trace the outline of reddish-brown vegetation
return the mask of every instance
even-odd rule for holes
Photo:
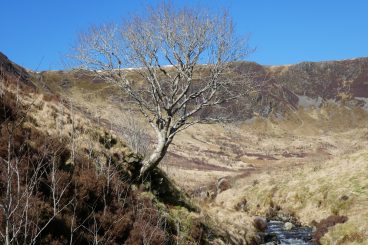
[[[149,199],[139,198],[138,192],[132,190],[129,180],[123,178],[123,174],[120,165],[126,163],[116,160],[108,173],[100,171],[83,152],[77,153],[73,159],[74,163],[70,163],[71,154],[68,148],[68,139],[56,139],[27,124],[27,106],[21,105],[14,94],[6,91],[0,98],[0,235],[0,243],[49,244],[69,244],[72,240],[72,244],[88,244],[93,241],[105,244],[156,244],[169,243],[173,238],[174,229]]]
[[[344,216],[335,215],[331,215],[325,219],[323,219],[319,222],[318,223],[314,221],[313,224],[316,228],[316,231],[313,236],[314,241],[318,244],[320,244],[319,242],[322,237],[327,233],[329,228],[334,226],[337,224],[341,223],[345,223],[348,219],[348,217]]]

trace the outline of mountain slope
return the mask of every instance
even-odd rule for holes
[[[244,244],[263,240],[252,225],[254,217],[260,215],[271,218],[275,210],[307,225],[313,226],[327,218],[337,215],[347,216],[347,222],[327,228],[320,241],[324,244],[364,244],[368,239],[368,222],[360,217],[366,217],[365,206],[367,182],[364,173],[366,166],[368,118],[367,105],[368,92],[367,85],[367,58],[351,60],[324,62],[307,62],[295,65],[269,67],[246,62],[232,64],[231,79],[243,79],[245,74],[250,74],[255,83],[262,84],[260,92],[236,103],[226,105],[225,109],[231,112],[232,121],[224,123],[199,124],[183,132],[176,137],[161,168],[184,189],[188,191],[201,207],[201,215],[216,227],[220,227],[218,233],[223,241],[227,239],[235,244]],[[99,135],[119,138],[130,137],[125,133],[134,124],[147,134],[144,143],[149,146],[153,141],[150,137],[150,130],[136,111],[127,101],[124,93],[112,85],[94,77],[91,72],[73,70],[36,73],[30,72],[31,78],[37,89],[44,92],[47,100],[58,100],[70,114],[72,108],[78,121],[100,127]],[[48,129],[51,135],[58,131],[55,121],[46,119],[53,113],[48,106],[33,115],[39,119],[39,129]],[[194,217],[181,209],[171,211],[178,217]],[[77,144],[88,150],[89,138],[80,138]],[[183,222],[182,232],[188,235],[187,223]],[[129,76],[135,77],[134,70],[130,70]],[[71,124],[65,128],[71,132]]]
[[[251,79],[254,84],[260,87],[259,91],[251,96],[243,98],[236,102],[226,104],[226,111],[233,120],[243,120],[256,115],[266,116],[270,114],[281,113],[301,107],[319,107],[324,102],[328,101],[343,104],[347,106],[368,108],[368,57],[351,60],[320,62],[304,62],[296,65],[280,66],[263,66],[250,62],[240,62],[230,65],[230,71],[227,75],[229,79],[237,80],[242,79]],[[63,71],[45,72],[38,74],[42,83],[38,85],[54,93],[59,93],[74,97],[80,100],[89,102],[91,98],[101,101],[108,101],[117,106],[116,102],[122,99],[122,94],[114,86],[94,77],[92,72],[74,70],[67,72]],[[195,80],[200,80],[201,74],[206,74],[206,66],[201,66],[196,73]],[[140,81],[134,69],[128,71],[128,75],[134,80]],[[204,111],[201,116],[205,116],[210,112]],[[215,113],[222,113],[220,109]]]

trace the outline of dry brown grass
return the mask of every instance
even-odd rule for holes
[[[288,120],[268,120],[258,119],[254,122],[240,125],[198,125],[179,136],[170,150],[181,156],[180,166],[168,163],[168,173],[185,188],[198,195],[204,211],[233,233],[239,235],[245,239],[254,232],[251,222],[253,216],[269,214],[270,207],[280,206],[283,211],[296,216],[302,223],[310,225],[313,220],[319,221],[333,214],[345,215],[349,217],[348,223],[330,229],[326,236],[329,244],[340,241],[344,244],[368,240],[368,222],[366,218],[368,214],[365,208],[368,198],[368,180],[366,176],[368,154],[366,147],[368,141],[367,114],[360,111],[352,111],[331,106],[320,109],[303,110],[293,115],[289,115]],[[217,179],[229,175],[234,181],[234,187],[219,194],[213,202],[210,198],[202,201],[201,196],[215,184]],[[202,165],[193,166],[193,157],[213,166],[229,168],[221,171],[208,170]],[[245,198],[247,201],[245,207],[237,208],[237,204],[242,203]],[[351,235],[352,227],[359,227]],[[177,159],[169,158],[173,162]]]
[[[336,131],[332,129],[320,135],[307,132],[307,136],[299,137],[289,141],[286,136],[277,137],[273,136],[267,140],[279,147],[278,140],[288,143],[288,148],[302,149],[306,154],[301,160],[299,165],[293,158],[282,158],[282,167],[270,169],[270,166],[258,171],[251,175],[237,180],[234,188],[224,192],[219,195],[210,210],[215,215],[229,221],[236,219],[228,213],[233,209],[234,204],[239,203],[244,197],[247,201],[246,216],[267,215],[271,207],[278,206],[286,212],[295,215],[302,223],[310,225],[313,220],[319,221],[333,214],[345,215],[349,218],[346,224],[338,225],[329,229],[325,237],[321,240],[322,244],[365,244],[368,240],[368,212],[366,208],[368,204],[368,179],[366,174],[368,169],[368,153],[366,147],[368,140],[368,129],[363,124],[347,128],[343,132],[339,127]],[[236,224],[232,226],[242,227],[242,223]],[[313,124],[305,124],[305,126],[313,126]],[[219,216],[218,212],[224,213]],[[301,128],[296,130],[300,132]]]
[[[332,103],[320,108],[307,108],[287,115],[282,119],[271,117],[267,119],[256,118],[244,123],[222,125],[218,124],[205,124],[197,125],[178,135],[169,149],[170,153],[161,167],[183,188],[195,194],[197,190],[210,191],[220,177],[229,177],[232,181],[232,188],[221,193],[213,200],[198,201],[203,205],[203,212],[209,215],[239,239],[249,239],[255,231],[251,224],[253,215],[267,215],[271,206],[279,206],[285,211],[297,216],[303,224],[309,224],[314,220],[318,221],[333,214],[347,215],[349,219],[346,223],[331,228],[321,241],[324,244],[338,243],[345,244],[363,243],[368,240],[367,188],[368,159],[366,146],[368,142],[368,114],[360,109],[349,109]],[[97,83],[91,93],[87,93],[89,88],[82,84],[75,84],[63,92],[72,99],[76,106],[83,109],[80,120],[83,125],[87,124],[86,117],[95,122],[98,121],[105,127],[111,128],[114,135],[124,120],[121,110],[128,109],[128,105],[119,103],[112,98],[104,97],[108,89]],[[45,118],[42,114],[47,115],[48,101],[47,106],[39,112],[39,118]],[[244,199],[248,200],[244,208],[236,208]],[[47,120],[42,121],[41,126],[46,126]],[[85,144],[86,140],[80,140],[80,145]],[[60,118],[62,122],[68,118]],[[148,134],[152,132],[147,128]]]

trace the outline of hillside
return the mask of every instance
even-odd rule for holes
[[[230,238],[222,229],[203,216],[185,193],[179,190],[166,174],[159,170],[152,173],[148,181],[137,182],[141,157],[134,153],[114,132],[85,116],[82,111],[64,98],[36,88],[33,75],[10,61],[1,54],[0,99],[0,243],[5,244],[135,244],[215,244],[228,242]]]
[[[365,207],[368,199],[367,165],[368,121],[368,58],[350,60],[323,62],[306,62],[295,65],[281,66],[262,66],[254,63],[244,62],[232,64],[230,79],[245,79],[250,73],[253,82],[262,88],[251,97],[226,105],[225,110],[230,111],[229,120],[224,123],[216,122],[196,125],[179,134],[175,139],[161,168],[180,188],[188,193],[200,209],[200,213],[190,212],[187,207],[171,209],[172,205],[160,199],[160,195],[151,190],[151,184],[147,184],[145,189],[132,190],[133,197],[148,196],[158,209],[164,205],[164,211],[181,219],[188,217],[193,220],[183,220],[181,229],[185,238],[196,244],[203,244],[207,234],[218,234],[213,244],[256,244],[262,241],[262,233],[258,233],[252,221],[258,216],[270,218],[285,216],[290,221],[316,228],[315,241],[324,244],[365,244],[368,240],[368,214]],[[144,121],[130,104],[122,91],[100,79],[95,78],[92,72],[73,70],[69,71],[47,71],[39,73],[28,72],[24,81],[37,90],[38,96],[33,95],[24,100],[31,101],[35,98],[43,105],[29,112],[37,126],[31,126],[42,132],[47,131],[50,136],[70,133],[73,128],[78,128],[78,137],[74,143],[82,149],[81,154],[102,153],[95,158],[104,161],[117,153],[123,161],[139,161],[140,156],[133,153],[127,132],[133,128],[143,131],[145,141],[141,153],[153,144],[151,133]],[[4,62],[8,76],[19,77],[19,67],[9,61]],[[322,220],[343,217],[344,223],[325,225]],[[103,142],[115,139],[119,142],[110,148]],[[194,231],[203,233],[205,237],[197,238]],[[206,72],[206,67],[200,67],[198,75]],[[191,232],[189,223],[199,225]],[[75,126],[69,121],[73,111]],[[136,74],[133,70],[128,74],[134,78]],[[11,91],[16,91],[14,83]],[[218,108],[219,113],[225,108]],[[69,115],[60,116],[61,112]]]
[[[250,62],[239,62],[232,64],[226,76],[231,80],[249,80],[255,85],[260,87],[256,94],[235,103],[231,103],[226,106],[234,112],[230,115],[234,119],[247,119],[256,115],[267,116],[271,113],[280,113],[301,107],[319,107],[326,101],[343,104],[347,106],[368,108],[368,58],[358,58],[360,59],[323,62],[304,62],[296,65],[278,66],[264,66]],[[104,101],[115,102],[122,99],[121,94],[109,84],[94,76],[92,72],[74,70],[72,71],[55,71],[39,73],[41,84],[37,85],[53,93],[59,93],[68,95],[72,94],[76,96],[81,95],[80,100],[98,99],[102,97]],[[206,67],[201,65],[196,72],[196,81],[206,74]],[[138,74],[132,69],[128,73],[133,80],[140,81]],[[245,88],[233,88],[240,90]]]

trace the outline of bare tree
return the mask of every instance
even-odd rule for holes
[[[176,9],[169,3],[164,2],[156,7],[149,8],[145,16],[136,15],[126,21],[122,25],[112,24],[91,27],[87,32],[80,34],[78,41],[74,48],[73,56],[80,64],[81,68],[94,71],[96,75],[116,84],[131,97],[156,133],[157,143],[154,151],[145,158],[141,172],[141,177],[156,167],[164,157],[174,137],[177,133],[202,120],[197,117],[198,112],[238,98],[247,91],[245,79],[230,80],[229,75],[231,63],[243,59],[249,52],[246,38],[238,37],[235,32],[232,19],[226,11],[219,14],[213,14],[201,9],[186,8]]]

